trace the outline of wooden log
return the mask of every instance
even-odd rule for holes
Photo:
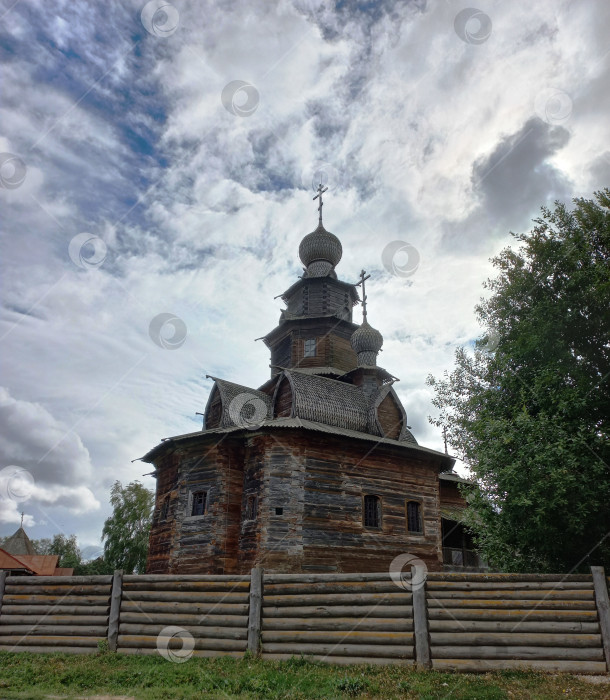
[[[251,576],[247,575],[198,575],[200,574],[190,575],[182,574],[176,575],[154,574],[148,574],[138,575],[133,574],[129,575],[125,575],[123,580],[125,584],[140,583],[154,583],[177,582],[208,582],[212,581],[235,582],[244,581],[249,582]]]
[[[4,594],[4,604],[28,606],[45,605],[53,606],[60,605],[82,605],[109,606],[109,601],[108,596],[69,596],[15,595]]]
[[[416,585],[413,589],[413,615],[415,646],[415,658],[417,666],[422,669],[429,668],[431,663],[430,650],[430,641],[428,625],[428,620],[427,599],[425,585],[425,572],[421,572],[421,567],[411,566],[411,581],[421,581],[420,585]]]
[[[485,599],[489,600],[502,599],[502,600],[519,602],[523,600],[555,600],[568,602],[581,600],[590,601],[594,601],[594,595],[593,590],[559,590],[551,589],[539,591],[531,590],[512,590],[505,589],[497,591],[492,590],[444,591],[440,591],[436,590],[430,593],[431,599],[448,601],[446,605],[451,605],[453,600],[472,600]]]
[[[156,603],[163,602],[202,603],[248,603],[248,592],[232,593],[228,591],[194,593],[184,592],[158,591],[123,591],[123,600],[138,602],[151,601]]]
[[[322,655],[307,655],[306,660],[324,662],[329,664],[338,665],[389,665],[414,666],[414,660],[410,658],[397,658],[369,657]],[[267,653],[263,651],[262,656],[263,660],[287,660],[294,658],[295,654],[285,653]]]
[[[443,590],[449,591],[472,590],[502,590],[506,589],[513,590],[584,590],[593,591],[593,586],[591,581],[582,582],[580,581],[571,581],[561,582],[553,581],[549,582],[539,581],[512,581],[508,582],[504,581],[497,582],[471,581],[446,581],[432,580],[427,579],[427,589],[434,593]]]
[[[52,636],[34,635],[29,636],[17,635],[0,635],[0,646],[33,646],[31,645],[44,646],[97,647],[98,638],[94,637],[81,637],[73,636],[69,637],[56,635]]]
[[[123,588],[124,592],[143,591],[147,592],[158,591],[191,592],[242,592],[247,593],[250,585],[248,581],[180,581],[150,582],[142,582],[138,581],[124,584]]]
[[[192,653],[192,657],[211,658],[223,656],[221,657],[243,658],[245,651],[240,651],[195,649]],[[159,653],[158,648],[149,648],[125,647],[120,650],[120,654],[137,655],[158,655]]]
[[[8,585],[22,585],[31,586],[64,584],[71,586],[88,585],[86,584],[97,585],[110,585],[112,581],[112,575],[97,575],[93,576],[71,576],[67,577],[47,576],[12,576],[7,578]]]
[[[121,605],[121,615],[125,612],[143,612],[151,614],[161,613],[164,614],[171,614],[175,613],[197,615],[215,614],[220,615],[239,615],[248,614],[248,604],[201,603],[200,604],[192,603],[168,602],[127,601],[123,599]]]
[[[122,595],[123,570],[115,570],[113,576],[111,597],[110,600],[110,607],[108,627],[107,633],[108,645],[109,650],[113,652],[117,651],[117,642],[119,631],[120,615]]]
[[[279,631],[262,631],[262,638],[263,645],[274,642],[297,643],[297,642],[330,644],[335,643],[400,645],[413,646],[414,633],[388,631],[387,632],[352,630],[343,631],[330,631],[326,630],[310,631],[283,630]]]
[[[452,619],[450,620],[429,620],[429,628],[431,632],[512,632],[516,631],[523,632],[552,633],[579,633],[600,634],[598,622],[552,622],[524,620],[518,621],[457,620]]]
[[[601,647],[601,636],[597,634],[555,634],[521,633],[517,630],[513,633],[474,633],[457,631],[453,633],[437,632],[431,633],[431,644],[435,646],[452,645],[452,646],[493,645],[500,646],[511,645],[557,647]]]
[[[597,661],[603,660],[603,651],[599,648],[582,648],[531,646],[505,646],[438,646],[433,648],[433,655],[435,659],[446,658],[481,659],[536,659],[559,660],[574,660]]]
[[[601,634],[603,642],[604,656],[608,672],[610,669],[610,603],[607,584],[603,567],[595,566],[591,568],[594,586],[596,607],[598,612]]]
[[[538,609],[526,610],[479,609],[471,608],[428,608],[429,619],[463,620],[464,619],[494,621],[518,620],[543,621],[597,621],[597,611],[583,610],[542,610]]]
[[[428,599],[428,608],[436,608],[440,607],[450,609],[455,609],[461,607],[467,608],[504,609],[556,609],[563,610],[567,609],[580,610],[595,610],[595,603],[593,600],[589,601],[539,600],[519,600],[481,599],[467,598],[453,599],[449,602],[444,599],[440,600],[430,596]]]
[[[263,621],[263,631],[280,630],[309,630],[313,631],[330,630],[343,630],[378,631],[413,632],[413,621],[409,619],[401,619],[369,617],[364,618],[360,617],[326,617],[324,618],[268,618]]]
[[[85,626],[107,626],[107,617],[98,616],[74,615],[19,615],[7,614],[0,617],[0,630],[5,626],[24,625],[32,626],[38,624],[42,621],[44,625],[69,626]]]
[[[0,571],[0,617],[2,614],[3,600],[5,589],[7,575],[7,571]]]
[[[37,653],[58,653],[81,654],[94,654],[98,651],[97,647],[85,647],[63,646],[17,646],[0,644],[0,651]]]
[[[104,637],[106,634],[106,626],[69,625],[47,625],[45,619],[43,624],[25,625],[4,625],[0,626],[0,636],[32,635],[72,637],[87,636]]]
[[[265,595],[302,595],[318,593],[326,594],[347,593],[351,594],[360,593],[389,593],[404,592],[392,580],[385,581],[374,581],[366,582],[354,581],[338,582],[298,583],[287,583],[267,584],[265,581]]]
[[[218,627],[236,627],[247,629],[248,617],[243,615],[197,615],[175,614],[151,614],[145,613],[123,612],[121,615],[121,625],[125,624],[148,624],[175,625],[184,627],[191,625]]]
[[[402,658],[413,658],[413,647],[401,645],[375,645],[338,643],[334,644],[302,644],[285,642],[287,643],[263,643],[263,652],[268,654],[280,653],[298,655],[302,654],[307,655],[312,654],[322,656],[332,655],[337,656],[367,657]]]
[[[193,623],[183,628],[195,638],[202,638],[231,639],[246,640],[248,635],[246,625],[242,628],[221,626],[201,626]],[[148,637],[157,636],[168,626],[160,623],[150,624],[126,624],[121,621],[120,628],[120,635],[134,636],[139,635]]]
[[[473,673],[501,670],[531,670],[556,673],[601,674],[605,671],[605,662],[583,661],[547,660],[497,660],[433,659],[432,664],[433,670],[446,671],[457,671]]]
[[[12,615],[22,615],[43,616],[48,614],[85,616],[88,615],[104,617],[108,617],[109,606],[89,606],[67,605],[32,605],[32,606],[20,604],[16,605],[8,604],[3,607],[3,614]]]
[[[336,617],[353,617],[363,619],[373,614],[377,617],[402,618],[412,618],[412,606],[402,605],[355,606],[337,605],[315,606],[276,607],[267,605],[264,600],[263,607],[263,619],[275,617],[296,617],[313,618]]]
[[[511,574],[505,573],[450,573],[428,572],[427,577],[428,582],[434,581],[461,582],[465,581],[472,582],[507,582],[518,581],[565,582],[563,581],[571,582],[575,581],[592,583],[591,575],[581,574],[564,575],[558,574],[525,574],[515,573]]]
[[[248,651],[256,656],[260,654],[261,642],[262,610],[264,569],[256,567],[251,570],[249,601],[249,607],[248,630],[247,638],[248,642]]]
[[[247,647],[247,640],[222,639],[210,638],[194,639],[195,646],[194,649],[206,649],[222,651],[245,651]],[[130,635],[126,635],[120,634],[118,638],[118,646],[123,654],[124,648],[157,648],[157,642],[158,636]],[[181,648],[179,639],[175,648]],[[170,641],[170,648],[174,648],[173,643]]]
[[[265,585],[269,584],[284,583],[288,582],[304,584],[312,584],[328,582],[365,581],[392,581],[388,571],[385,572],[363,573],[345,573],[323,574],[304,574],[300,573],[294,574],[289,574],[267,573],[265,576]]]
[[[6,589],[6,594],[27,596],[40,595],[59,597],[67,595],[73,596],[80,595],[98,595],[106,598],[110,597],[110,585],[65,585],[61,584],[53,585],[25,585],[7,584]],[[68,577],[56,577],[60,580]]]
[[[412,595],[406,592],[402,592],[397,589],[396,593],[346,594],[320,594],[302,595],[298,597],[298,601],[301,605],[311,605],[326,606],[348,604],[353,606],[358,605],[408,605],[412,600]],[[295,605],[295,596],[287,595],[264,595],[264,606],[284,607]]]

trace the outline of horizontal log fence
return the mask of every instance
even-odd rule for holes
[[[610,668],[610,607],[607,578],[602,567],[593,567],[590,575],[540,575],[473,573],[429,573],[425,578],[416,569],[399,577],[385,573],[347,574],[275,574],[253,569],[250,575],[133,575],[52,577],[0,576],[0,650],[45,652],[94,653],[103,648],[129,654],[159,654],[173,661],[184,661],[193,656],[243,656],[247,651],[267,659],[287,659],[298,654],[337,664],[361,663],[415,665],[424,668],[470,672],[523,668],[584,673],[606,673]]]

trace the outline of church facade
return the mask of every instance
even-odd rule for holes
[[[454,461],[449,455],[419,445],[408,427],[406,412],[393,386],[397,379],[376,363],[384,338],[367,321],[364,270],[357,285],[338,279],[335,269],[343,254],[340,240],[322,226],[321,203],[318,228],[303,238],[298,251],[305,273],[281,295],[285,305],[277,326],[263,338],[271,354],[271,377],[256,389],[214,377],[201,431],[163,440],[142,459],[154,465],[157,488],[147,567],[147,573],[247,573],[255,565],[275,572],[361,572],[386,570],[395,557],[406,552],[424,561],[431,571],[443,567],[443,536],[460,528],[455,511],[464,505],[451,472]],[[354,307],[362,301],[364,322],[357,326],[353,316]],[[455,555],[451,563],[461,565]]]

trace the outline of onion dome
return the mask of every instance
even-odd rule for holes
[[[299,247],[299,256],[302,262],[307,267],[307,276],[312,277],[320,277],[329,275],[342,258],[342,246],[340,240],[333,234],[327,231],[320,222],[316,230],[304,237]]]
[[[376,358],[383,344],[383,337],[379,331],[370,326],[365,318],[362,324],[352,335],[350,341],[353,350],[357,353],[359,366],[376,366]]]

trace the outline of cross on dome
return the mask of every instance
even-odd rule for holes
[[[322,225],[322,212],[323,202],[322,197],[323,193],[328,190],[328,186],[323,188],[322,182],[320,183],[317,190],[317,194],[313,198],[313,200],[319,199],[318,212],[319,210],[319,225]]]

